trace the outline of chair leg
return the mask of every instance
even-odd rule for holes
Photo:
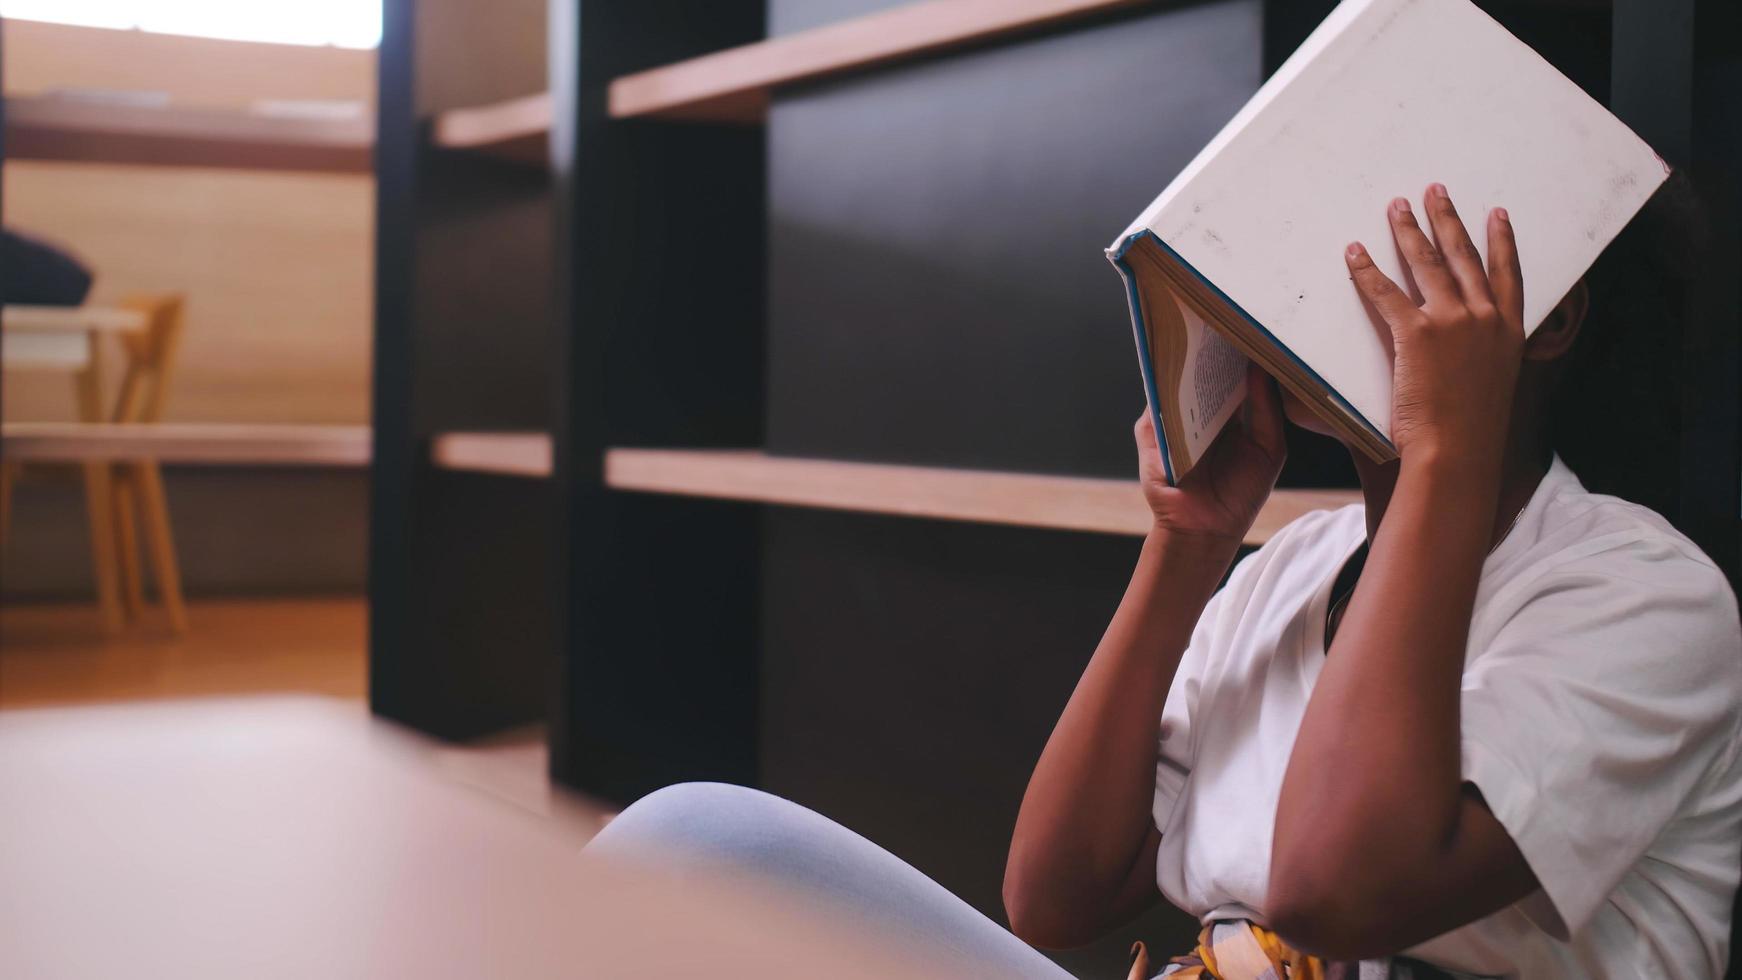
[[[119,467],[113,475],[113,494],[120,577],[124,611],[129,620],[136,620],[143,614],[144,604],[142,576],[136,518],[137,509],[136,504],[137,492],[129,468]]]
[[[109,463],[93,462],[83,466],[92,560],[100,615],[105,629],[111,632],[119,631],[123,624],[119,589],[112,489]]]
[[[143,513],[145,535],[158,589],[173,629],[178,633],[187,631],[188,624],[168,510],[160,469],[155,461],[137,464],[133,473]]]

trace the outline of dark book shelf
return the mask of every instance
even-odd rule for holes
[[[443,737],[466,738],[548,719],[554,660],[557,583],[549,533],[557,503],[550,482],[435,466],[429,451],[438,434],[454,431],[547,431],[557,374],[551,367],[555,254],[553,184],[544,159],[548,123],[535,125],[540,101],[521,97],[548,87],[543,0],[505,0],[489,4],[387,3],[378,65],[376,323],[370,589],[370,700],[375,713]]]

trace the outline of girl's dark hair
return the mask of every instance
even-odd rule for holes
[[[1600,257],[1585,277],[1590,299],[1586,320],[1569,358],[1557,393],[1551,422],[1556,449],[1592,490],[1622,496],[1674,517],[1676,480],[1667,476],[1679,467],[1683,409],[1680,387],[1687,289],[1704,253],[1703,213],[1691,181],[1679,170],[1670,177]]]

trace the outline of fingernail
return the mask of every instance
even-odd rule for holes
[[[1348,246],[1346,254],[1348,259],[1355,260],[1365,257],[1366,251],[1361,243],[1357,242],[1353,242]]]
[[[1140,953],[1144,948],[1142,942],[1134,942],[1129,951],[1129,960],[1132,964],[1136,962]]]
[[[1449,194],[1444,184],[1435,182],[1429,186],[1429,194],[1436,197],[1448,197]]]
[[[1407,198],[1402,197],[1398,197],[1393,200],[1392,204],[1394,208],[1398,213],[1403,214],[1411,213],[1411,207]]]
[[[1500,221],[1509,223],[1510,219],[1508,211],[1503,207],[1497,207],[1494,212]]]

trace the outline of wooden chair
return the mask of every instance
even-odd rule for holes
[[[2,364],[7,371],[71,373],[79,422],[106,422],[107,416],[102,405],[102,348],[95,331],[79,333],[51,334],[21,345],[19,341],[32,335],[8,336]],[[83,479],[91,557],[100,614],[105,630],[113,632],[122,627],[124,615],[120,599],[109,466],[99,461],[74,465],[45,467],[31,466],[30,471]],[[0,546],[9,530],[12,486],[27,472],[21,465],[0,460]]]
[[[186,631],[187,617],[161,473],[155,460],[114,463],[32,464],[28,471],[58,471],[83,475],[94,570],[105,626],[117,629],[123,616],[133,620],[143,613],[144,601],[139,552],[140,522],[158,591],[174,631]],[[81,422],[150,423],[161,419],[184,318],[185,298],[178,294],[135,295],[118,304],[146,315],[145,329],[119,335],[127,361],[114,412],[104,413],[100,399],[100,361],[97,347],[90,348],[91,361],[75,374]],[[9,527],[12,484],[27,472],[18,464],[0,463],[0,542]]]
[[[187,617],[165,492],[159,465],[154,459],[115,464],[111,485],[120,582],[124,609],[129,618],[137,618],[144,608],[143,583],[139,555],[139,528],[143,523],[145,545],[161,602],[176,633],[187,629]],[[121,336],[127,360],[112,421],[119,424],[160,422],[184,323],[185,297],[176,294],[130,296],[119,305],[145,313],[149,322],[144,330]]]

